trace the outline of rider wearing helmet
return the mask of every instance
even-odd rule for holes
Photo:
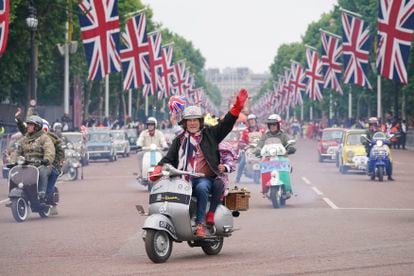
[[[45,197],[48,180],[51,173],[52,165],[55,159],[55,147],[51,138],[42,130],[43,124],[42,118],[36,115],[32,115],[27,118],[26,123],[26,131],[19,147],[18,146],[16,157],[21,156],[25,157],[26,160],[34,162],[38,165],[39,173],[39,185],[38,189],[39,193],[39,198],[44,199]],[[12,163],[17,162],[14,159]]]
[[[54,189],[57,179],[57,177],[61,174],[61,170],[63,162],[65,157],[61,139],[53,133],[49,132],[49,124],[47,120],[41,118],[42,122],[42,129],[48,136],[52,141],[54,145],[55,149],[55,158],[53,162],[50,175],[48,181],[46,192],[46,203],[50,203],[53,202],[52,198]],[[27,133],[27,125],[22,121],[20,117],[21,110],[19,107],[15,115],[15,119],[18,128],[23,135]]]
[[[259,155],[261,150],[265,143],[268,138],[277,138],[279,139],[281,144],[285,147],[287,147],[286,149],[288,154],[293,154],[296,150],[297,149],[292,146],[288,146],[288,142],[289,138],[287,134],[282,130],[281,131],[281,126],[282,118],[277,114],[272,114],[267,118],[266,122],[268,127],[268,131],[264,134],[258,143],[257,148],[256,154]]]
[[[379,121],[377,117],[370,117],[368,120],[368,127],[366,135],[367,139],[360,138],[365,148],[367,155],[368,159],[370,156],[371,147],[372,145],[370,141],[371,141],[375,133],[379,132],[383,132],[379,126]],[[392,177],[393,166],[391,161],[386,167],[386,172],[388,176],[388,180],[392,181],[396,180]],[[368,161],[368,172],[369,174],[373,172],[374,170],[373,165],[375,164],[369,164],[372,163]]]
[[[220,160],[219,149],[220,142],[231,132],[236,121],[248,97],[248,91],[241,89],[233,106],[223,119],[216,126],[205,126],[203,113],[199,106],[188,106],[183,112],[183,120],[180,122],[185,132],[174,138],[167,154],[161,159],[150,178],[153,181],[157,180],[162,170],[162,166],[167,163],[181,170],[203,173],[204,177],[190,177],[193,188],[193,194],[197,197],[196,226],[196,230],[195,235],[199,237],[205,237],[206,231],[204,224],[206,220],[206,212],[209,194],[212,194],[211,207],[207,215],[207,224],[214,224],[214,212],[223,190],[222,184],[220,192],[218,186],[214,185],[214,181],[221,173],[219,169]]]
[[[257,116],[252,113],[247,116],[247,128],[244,129],[241,135],[241,140],[239,144],[239,147],[242,152],[249,144],[249,134],[255,132],[260,132],[260,134],[264,134],[264,129],[260,128],[258,125],[257,120]],[[244,154],[240,154],[238,161],[237,173],[236,178],[236,183],[239,183],[242,175],[245,168],[246,162],[245,156]]]
[[[157,129],[157,119],[153,117],[149,117],[146,122],[146,127],[147,129],[142,131],[139,136],[137,142],[138,149],[142,149],[142,147],[150,147],[151,144],[155,144],[159,149],[167,149],[168,147],[166,140],[163,133]],[[138,178],[142,177],[142,162],[143,156],[145,152],[141,151],[137,153],[138,163]]]

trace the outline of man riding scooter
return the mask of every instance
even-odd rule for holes
[[[377,118],[375,117],[370,117],[368,120],[368,128],[366,136],[367,139],[363,139],[362,142],[365,147],[367,154],[368,160],[369,160],[370,155],[371,147],[372,146],[370,141],[373,139],[374,134],[378,132],[382,132],[381,128],[379,127],[379,123]],[[392,172],[393,170],[392,166],[392,162],[389,162],[386,167],[386,172],[388,176],[388,180],[390,181],[394,181],[395,180],[392,176]],[[369,175],[373,175],[374,173],[374,163],[368,161],[368,173]]]
[[[158,149],[167,150],[168,146],[163,133],[159,130],[157,130],[157,120],[153,117],[149,117],[146,122],[147,129],[141,132],[138,138],[137,142],[138,150],[150,147],[153,143]],[[137,155],[138,159],[138,179],[142,178],[142,169],[143,157],[146,151],[139,151]]]
[[[220,142],[231,132],[236,121],[248,97],[248,91],[241,89],[233,106],[223,119],[215,126],[205,128],[203,120],[204,116],[199,106],[189,106],[183,112],[183,118],[181,124],[185,131],[174,139],[168,152],[154,170],[150,177],[150,181],[156,181],[161,175],[163,164],[169,164],[178,169],[198,173],[202,173],[204,177],[190,177],[193,188],[193,193],[197,198],[196,225],[196,237],[206,237],[206,230],[204,225],[205,219],[210,224],[214,224],[214,211],[211,206],[215,207],[218,205],[222,191],[217,191],[218,188],[214,185],[214,180],[220,173],[219,167],[220,159],[218,147]],[[209,194],[213,195],[209,212],[207,214],[207,219],[205,218]]]
[[[249,133],[258,132],[260,132],[260,134],[264,134],[264,129],[258,127],[257,118],[255,114],[249,114],[247,117],[247,128],[243,130],[241,137],[241,141],[239,145],[241,153],[240,154],[238,161],[238,166],[236,178],[236,183],[239,183],[242,175],[245,169],[246,163],[246,159],[244,154],[243,153],[245,149],[249,144]]]
[[[17,150],[15,157],[22,156],[29,161],[38,163],[39,175],[39,190],[38,195],[41,200],[45,200],[46,191],[49,177],[51,173],[53,163],[55,159],[55,148],[53,142],[49,136],[42,130],[43,126],[43,120],[39,116],[31,115],[26,121],[26,132]],[[16,163],[17,160],[12,160],[12,163]]]

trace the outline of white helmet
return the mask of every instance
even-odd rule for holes
[[[256,120],[257,118],[258,117],[254,114],[252,113],[247,116],[247,120],[251,120],[252,119]]]
[[[60,122],[56,122],[55,124],[54,122],[53,129],[55,131],[55,133],[58,128],[62,129],[62,124]]]
[[[266,122],[267,124],[278,123],[280,124],[282,121],[282,117],[281,119],[280,115],[276,114],[272,114],[267,118]]]
[[[157,128],[157,119],[153,117],[149,117],[146,122],[147,126],[149,124],[155,124],[155,128]]]
[[[50,131],[49,130],[49,122],[47,120],[43,119],[42,118],[43,124],[43,125],[42,129],[46,132]]]
[[[183,120],[192,119],[200,119],[204,117],[202,113],[202,111],[200,107],[198,106],[192,105],[194,106],[189,106],[184,109],[183,114]]]

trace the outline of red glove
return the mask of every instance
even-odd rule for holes
[[[161,178],[162,169],[163,167],[158,165],[158,166],[155,167],[153,172],[151,173],[149,177],[150,181],[154,182],[158,180],[160,178]]]
[[[238,117],[241,112],[248,97],[248,93],[247,90],[243,89],[242,88],[239,92],[239,93],[237,96],[236,101],[233,106],[230,110],[230,113],[234,116]]]

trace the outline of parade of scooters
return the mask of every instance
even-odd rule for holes
[[[367,275],[412,275],[414,268],[414,243],[411,238],[414,227],[414,92],[414,46],[414,0],[294,0],[288,1],[206,0],[105,0],[0,0],[0,250],[0,275]]]

